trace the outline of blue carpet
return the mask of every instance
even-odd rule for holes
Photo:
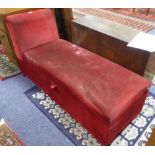
[[[35,145],[70,145],[75,145],[53,124],[52,124],[50,120],[42,113],[40,111],[25,95],[24,92],[33,87],[34,85],[31,81],[22,75],[17,75],[19,76],[11,77],[4,81],[0,81],[0,118],[4,118],[5,120],[9,125],[16,133],[25,144],[30,146]]]

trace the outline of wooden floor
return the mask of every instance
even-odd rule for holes
[[[149,139],[148,138],[148,143],[147,141],[146,146],[155,146],[155,128],[154,128],[152,133]]]

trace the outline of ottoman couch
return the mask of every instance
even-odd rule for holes
[[[13,45],[20,68],[23,74],[29,78],[39,87],[43,90],[65,110],[85,128],[100,142],[104,145],[110,144],[115,137],[134,119],[141,110],[143,106],[145,98],[147,94],[147,89],[150,84],[147,80],[131,71],[128,70],[121,66],[88,51],[74,44],[59,38],[55,20],[50,9],[40,9],[34,11],[11,15],[6,16],[5,20]]]

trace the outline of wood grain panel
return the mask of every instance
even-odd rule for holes
[[[131,30],[126,27],[122,27],[122,33],[120,28],[119,30],[119,34],[117,39],[116,36],[117,29],[115,30],[115,27],[116,23],[111,23],[109,28],[108,30],[108,25],[109,23],[106,25],[106,21],[102,22],[97,20],[103,20],[96,18],[94,22],[95,24],[93,25],[93,21],[90,21],[89,22],[89,17],[85,18],[86,17],[81,17],[79,18],[83,18],[83,22],[82,19],[78,20],[74,20],[72,24],[72,42],[99,55],[110,60],[127,68],[143,76],[145,69],[149,56],[149,52],[142,50],[129,47],[127,47],[128,41],[129,40],[134,36],[134,31],[135,35],[139,32],[131,29],[132,36],[129,31]],[[130,38],[127,37],[122,35],[128,35],[130,34]],[[103,24],[105,24],[105,28],[104,30],[103,28]],[[91,18],[90,19],[91,20],[93,20],[95,17]],[[127,32],[128,34],[124,33],[123,31]],[[86,23],[86,19],[87,21],[89,23]],[[115,32],[114,37],[113,36],[113,32],[114,34]],[[118,28],[118,24],[117,26],[116,28]],[[105,29],[106,30],[106,31],[104,34]],[[80,21],[79,23],[77,22]],[[97,22],[99,23],[98,25]],[[90,26],[88,25],[91,24]],[[110,33],[109,35],[107,34]]]

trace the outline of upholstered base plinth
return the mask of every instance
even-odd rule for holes
[[[23,61],[21,68],[23,67],[23,72],[41,88],[64,109],[104,145],[108,145],[137,115],[141,110],[147,93],[147,89],[149,82],[136,74],[118,65],[91,53],[90,52],[68,42],[59,39],[54,41],[32,49],[27,51],[24,54]]]

